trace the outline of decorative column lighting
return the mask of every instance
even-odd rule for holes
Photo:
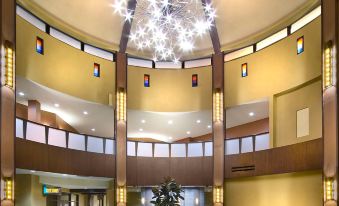
[[[4,200],[12,200],[14,199],[13,192],[13,182],[12,178],[8,177],[6,178],[4,178],[3,181],[4,185],[3,186],[3,196]]]
[[[126,197],[126,187],[124,186],[118,186],[117,193],[117,203],[120,203],[125,204],[127,202]]]
[[[217,88],[213,94],[213,121],[215,122],[219,122],[223,121],[223,94],[221,90]]]
[[[223,202],[223,190],[222,186],[215,186],[213,190],[213,203],[218,204],[222,204]]]
[[[323,81],[324,89],[328,89],[327,88],[332,86],[333,84],[333,64],[332,60],[333,56],[332,42],[331,41],[327,43],[324,53],[324,66],[323,77]]]
[[[14,89],[14,60],[13,44],[7,41],[5,43],[4,59],[4,63],[5,69],[4,67],[5,72],[4,73],[5,77],[4,80],[5,86],[10,87],[8,88]]]
[[[117,119],[118,121],[123,120],[121,121],[126,121],[126,93],[124,89],[123,88],[119,88],[117,92]]]
[[[328,201],[334,200],[334,179],[332,178],[326,178],[324,182],[324,188],[325,202]]]

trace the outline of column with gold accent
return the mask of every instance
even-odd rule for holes
[[[338,95],[337,84],[338,48],[338,28],[339,30],[338,21],[338,0],[322,0],[322,41],[323,61],[322,65],[323,77],[323,133],[324,147],[323,176],[324,188],[324,205],[329,206],[336,206],[338,198],[338,120]]]
[[[127,54],[121,53],[117,53],[116,70],[116,108],[115,112],[116,120],[115,132],[116,142],[116,201],[118,206],[125,206],[127,201],[126,196],[126,167],[127,145],[127,105],[127,69]]]
[[[1,205],[9,206],[14,205],[14,186],[15,167],[14,163],[15,125],[15,14],[15,0],[4,0],[0,2],[0,10],[1,50],[1,79],[0,102],[0,120],[1,124],[0,133],[0,152],[1,160],[0,158],[1,172]]]
[[[212,60],[213,84],[212,88],[213,90],[213,201],[215,206],[219,206],[223,205],[224,171],[224,147],[225,131],[224,94],[224,62],[223,53],[217,53],[212,56]]]

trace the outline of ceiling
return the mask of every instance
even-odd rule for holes
[[[212,5],[217,9],[216,27],[218,31],[221,46],[224,51],[230,50],[251,44],[289,25],[320,3],[320,0],[254,0],[250,1],[246,0],[212,0]],[[19,3],[50,24],[73,36],[84,41],[106,49],[118,50],[118,46],[120,42],[121,34],[124,21],[122,17],[114,13],[112,6],[115,0],[86,0],[85,4],[83,0],[57,0],[18,0]],[[213,52],[210,36],[206,35],[197,41],[196,48],[191,52],[186,54],[182,59],[194,58],[209,55]],[[133,55],[148,57],[145,53],[136,50],[129,44],[128,52]],[[132,31],[137,26],[132,23]]]
[[[81,133],[105,137],[114,137],[114,115],[113,108],[103,105],[86,101],[51,89],[19,76],[17,76],[17,102],[27,105],[27,100],[38,100],[41,104],[42,110],[55,113]],[[211,133],[212,129],[210,127],[212,123],[212,110],[205,110],[194,112],[155,112],[135,110],[128,110],[128,132],[127,136],[133,138],[151,138],[163,141],[170,142],[189,137],[195,137]],[[226,109],[226,127],[228,128],[254,121],[268,117],[268,110],[269,108],[267,99]],[[82,114],[85,110],[89,113],[86,115]],[[252,116],[248,115],[251,111],[255,114]],[[19,95],[20,92],[24,92],[24,96]],[[55,107],[56,102],[60,107]],[[95,127],[95,131],[90,130]]]

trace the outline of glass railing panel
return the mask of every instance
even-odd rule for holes
[[[226,140],[225,143],[225,151],[226,155],[237,154],[239,154],[240,150],[239,152],[239,139],[229,139],[231,140]]]
[[[103,140],[102,138],[91,137],[89,136],[87,140],[87,151],[92,152],[98,153],[102,153],[104,152],[103,149],[104,149]]]
[[[270,140],[269,133],[265,134],[257,135],[255,138],[255,151],[259,151],[269,149],[270,147]]]
[[[172,144],[171,147],[171,157],[186,157],[186,144]]]
[[[241,138],[241,153],[244,153],[253,152],[253,138],[251,137],[244,137],[246,138]]]
[[[105,154],[112,154],[112,156],[115,152],[114,149],[115,145],[115,141],[110,139],[106,139],[105,146]]]
[[[85,151],[85,136],[83,135],[71,133],[69,133],[68,148],[78,150]]]
[[[143,143],[139,142],[138,144],[137,151],[137,156],[142,157],[151,157],[153,156],[152,143]]]
[[[66,132],[61,130],[50,128],[49,127],[48,140],[48,144],[51,145],[66,148]]]
[[[155,144],[154,147],[154,157],[169,157],[169,144]]]
[[[205,152],[204,156],[213,156],[213,143],[211,142],[205,142],[205,147],[204,154]]]
[[[16,137],[20,138],[24,138],[23,125],[23,120],[16,118]]]
[[[188,155],[186,156],[191,157],[202,157],[203,155],[203,144],[201,143],[189,143],[188,146]]]
[[[27,122],[27,126],[26,139],[32,141],[42,143],[46,143],[45,130],[45,126],[44,126],[30,122]]]
[[[128,141],[127,144],[127,156],[136,156],[136,142],[132,142]]]

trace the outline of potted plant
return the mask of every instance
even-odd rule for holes
[[[180,206],[180,200],[184,200],[184,197],[181,196],[181,194],[184,190],[182,189],[181,185],[178,185],[174,179],[170,177],[166,177],[164,182],[160,185],[152,189],[153,195],[152,200],[150,203],[155,205],[156,206]]]

